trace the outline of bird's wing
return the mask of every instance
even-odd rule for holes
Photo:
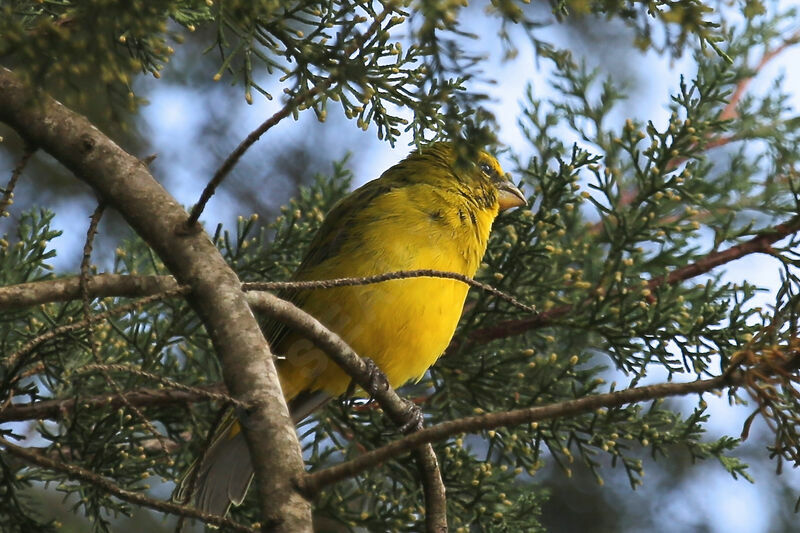
[[[358,219],[367,207],[377,198],[389,192],[394,188],[383,180],[375,180],[366,184],[338,202],[328,214],[310,244],[303,260],[292,277],[294,281],[320,280],[315,271],[318,266],[337,255],[347,241],[355,237],[354,232],[364,222]],[[285,324],[274,320],[261,324],[272,351],[280,355],[282,342],[289,331]],[[278,296],[291,302],[301,308],[309,292],[292,289],[278,292]]]
[[[312,240],[303,260],[292,278],[294,280],[317,280],[322,279],[317,271],[319,266],[328,260],[337,256],[348,241],[358,237],[358,228],[369,222],[362,219],[366,208],[377,199],[395,188],[393,184],[384,179],[377,179],[366,184],[338,202],[330,211]],[[286,325],[277,321],[271,320],[261,325],[273,352],[281,356],[282,344],[290,330]],[[302,308],[305,300],[312,292],[293,289],[278,292],[278,296]],[[306,410],[307,405],[317,404],[305,414],[310,414],[319,404],[320,399],[315,398],[308,402],[297,402],[305,406],[299,410]]]
[[[379,179],[366,184],[338,202],[329,213],[313,239],[305,256],[294,277],[298,279],[312,279],[314,268],[328,259],[336,256],[341,250],[343,245],[354,236],[353,231],[369,221],[364,220],[363,214],[373,201],[395,189],[387,180]]]

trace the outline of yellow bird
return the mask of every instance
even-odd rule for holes
[[[459,162],[452,143],[434,143],[416,152],[338,202],[326,216],[293,280],[317,280],[368,276],[404,270],[432,269],[474,276],[485,252],[492,224],[500,210],[526,205],[524,195],[506,176],[495,157],[480,151],[473,161]],[[457,280],[434,278],[415,278],[388,281],[371,285],[299,291],[281,294],[341,336],[361,356],[372,358],[395,388],[410,380],[419,380],[449,345],[460,317],[469,286]],[[221,515],[242,501],[254,474],[248,450],[236,417],[231,412],[219,426],[206,454],[187,471],[173,498],[183,504],[193,498],[198,509]],[[276,363],[283,391],[295,421],[300,421],[331,398],[344,394],[352,380],[315,345],[275,322],[264,329],[272,351],[283,358]]]

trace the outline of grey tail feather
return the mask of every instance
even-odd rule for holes
[[[242,432],[238,432],[233,438],[221,440],[208,454],[200,467],[195,484],[197,488],[195,496],[195,504],[198,509],[214,514],[225,515],[232,504],[237,506],[241,504],[253,479],[253,468],[246,441]]]
[[[186,504],[193,500],[195,507],[206,512],[225,516],[231,504],[240,505],[253,478],[253,469],[245,438],[240,431],[232,437],[227,437],[236,418],[231,411],[216,431],[217,435],[201,458],[197,460],[188,468],[173,494],[172,500],[177,503]]]
[[[181,504],[185,504],[192,500],[197,508],[206,512],[221,515],[226,515],[231,505],[237,506],[241,504],[253,479],[253,467],[244,434],[240,431],[232,439],[227,436],[236,418],[231,412],[216,432],[219,436],[213,440],[206,453],[191,465],[181,480],[173,495],[172,500]],[[330,396],[322,391],[300,393],[289,405],[292,418],[297,424],[330,400]]]

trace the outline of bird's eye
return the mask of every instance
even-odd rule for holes
[[[487,176],[491,176],[493,174],[493,170],[489,164],[484,162],[485,163],[480,163],[480,168],[484,174],[485,173]]]

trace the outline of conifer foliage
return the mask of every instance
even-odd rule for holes
[[[719,9],[711,2],[550,0],[550,11],[511,0],[468,6],[449,0],[304,0],[12,1],[0,3],[0,114],[6,175],[0,207],[5,223],[0,250],[0,520],[3,531],[55,531],[62,525],[39,501],[54,490],[79,519],[77,530],[112,531],[119,516],[147,510],[170,517],[163,529],[174,528],[178,517],[221,527],[223,531],[308,531],[312,520],[320,531],[540,531],[548,492],[541,479],[543,467],[556,464],[567,478],[580,469],[598,482],[622,470],[634,489],[643,483],[643,458],[669,461],[676,453],[715,463],[734,478],[751,478],[736,449],[754,427],[767,438],[763,459],[793,468],[800,458],[800,341],[798,337],[798,123],[781,78],[765,96],[747,90],[766,65],[800,40],[791,23],[796,14],[749,0]],[[396,398],[342,398],[293,427],[279,396],[267,394],[277,384],[266,349],[248,305],[263,313],[258,291],[276,292],[291,274],[328,209],[353,185],[347,160],[331,162],[331,174],[312,177],[272,221],[244,214],[233,227],[217,226],[208,203],[245,152],[277,124],[310,113],[323,123],[333,111],[391,144],[462,138],[465,152],[479,145],[500,148],[507,133],[499,130],[487,96],[476,89],[492,75],[480,42],[496,35],[476,35],[482,16],[496,24],[508,58],[529,46],[553,92],[530,86],[518,117],[525,147],[503,154],[533,205],[498,217],[477,281],[498,291],[472,288],[456,335],[442,358],[421,381],[397,391],[424,413],[424,430],[399,432]],[[187,213],[155,182],[147,165],[112,142],[101,130],[126,138],[151,85],[177,68],[169,60],[182,45],[198,55],[206,81],[234,84],[237,98],[272,100],[275,110],[208,178],[197,177],[197,203]],[[622,83],[587,66],[568,49],[544,39],[546,26],[589,19],[630,26],[630,47],[692,60],[693,71],[676,75],[667,118],[621,120],[627,95]],[[232,404],[247,415],[246,432],[268,448],[254,458],[259,488],[227,517],[203,516],[168,499],[172,484],[208,444],[204,439],[221,408]],[[20,182],[58,187],[46,174],[56,164],[92,187],[97,207],[85,226],[57,224],[52,206],[13,195]],[[720,395],[751,414],[744,424],[715,439],[706,434],[709,394]],[[98,260],[95,234],[113,209],[130,225],[107,265]],[[83,240],[82,264],[72,271],[53,272],[64,232]],[[759,254],[771,257],[765,268],[734,284],[722,276],[731,261]],[[780,280],[764,305],[762,294],[771,279]],[[429,442],[438,462],[423,459]],[[348,367],[356,382],[364,371]]]

